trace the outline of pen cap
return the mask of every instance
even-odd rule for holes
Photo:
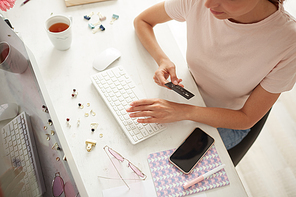
[[[190,181],[185,183],[183,186],[184,189],[187,189],[193,185],[199,182],[204,180],[204,177],[203,176],[199,176],[199,177]]]

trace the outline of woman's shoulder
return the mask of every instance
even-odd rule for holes
[[[267,27],[265,28],[261,28],[262,32],[268,35],[270,35],[266,38],[268,39],[272,38],[274,43],[276,43],[280,46],[284,46],[296,50],[296,18],[292,15],[282,8],[282,9],[278,10],[278,14],[277,12],[274,17],[269,20],[267,24],[266,22],[263,27]]]
[[[206,0],[166,0],[165,3],[165,7],[166,11],[173,19],[181,21],[185,21],[189,15],[190,15],[193,13],[200,12],[204,7],[204,1]]]
[[[292,37],[294,36],[296,40],[296,18],[291,14],[284,9],[282,9],[281,12],[281,16],[283,20],[283,30],[285,31],[290,32]]]

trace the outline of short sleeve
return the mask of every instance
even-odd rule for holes
[[[278,63],[278,65],[272,69],[270,73],[264,78],[260,84],[266,91],[273,93],[279,93],[291,90],[296,82],[296,48],[292,53],[289,58],[284,59]]]
[[[169,16],[173,19],[178,21],[183,22],[185,21],[188,14],[190,10],[193,6],[194,3],[200,0],[166,0],[165,3],[165,10]]]

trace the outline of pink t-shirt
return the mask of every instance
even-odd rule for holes
[[[204,5],[205,0],[167,0],[165,3],[165,9],[168,15],[174,20],[187,22],[187,60],[188,66],[195,80],[199,87],[200,92],[205,102],[207,107],[219,107],[231,109],[241,109],[255,87],[259,84],[267,91],[273,93],[280,93],[292,89],[296,81],[296,23],[294,18],[285,11],[282,6],[274,13],[265,19],[259,22],[251,24],[240,24],[225,20],[216,19]]]

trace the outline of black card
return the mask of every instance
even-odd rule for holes
[[[178,85],[175,85],[171,82],[168,83],[167,83],[164,85],[173,90],[185,98],[189,100],[191,98],[194,96],[196,96],[184,88]]]

